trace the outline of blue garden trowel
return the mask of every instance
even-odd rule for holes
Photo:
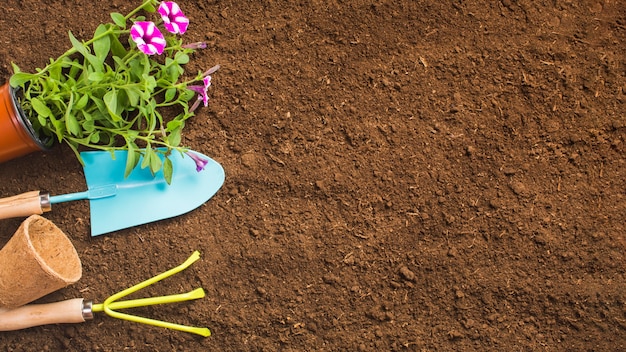
[[[52,209],[50,205],[63,202],[88,199],[90,204],[91,235],[95,236],[163,219],[174,217],[188,212],[198,207],[207,201],[220,189],[224,182],[225,174],[221,165],[211,158],[196,152],[191,152],[208,161],[203,171],[197,171],[195,161],[188,157],[174,151],[169,157],[173,166],[172,182],[168,186],[161,171],[153,175],[149,169],[135,168],[128,177],[124,177],[127,151],[115,151],[115,159],[109,152],[101,151],[80,152],[84,163],[84,171],[88,190],[83,192],[54,196],[38,191],[32,191],[11,197],[0,199],[0,219],[41,214]]]

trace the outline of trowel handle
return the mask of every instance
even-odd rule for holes
[[[40,214],[51,210],[50,197],[48,193],[37,191],[31,191],[14,196],[0,199],[0,219],[4,219],[16,217],[24,217],[36,214]]]
[[[46,304],[31,304],[11,309],[0,308],[0,331],[12,331],[42,325],[64,323],[81,323],[88,319],[92,318],[91,306],[91,302],[84,302],[83,298],[77,298],[64,301]]]

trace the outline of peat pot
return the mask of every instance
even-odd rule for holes
[[[0,87],[0,163],[38,151],[48,150],[44,141],[38,137],[33,128],[30,121],[26,117],[20,107],[16,97],[15,91],[8,82]]]
[[[75,249],[68,237],[52,222],[38,215],[32,215],[24,221],[12,237],[0,251],[0,308],[16,308],[76,282],[80,279],[82,272],[81,262]]]

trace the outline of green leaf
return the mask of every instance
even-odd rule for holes
[[[126,20],[124,16],[122,14],[114,12],[115,13],[111,13],[110,15],[114,23],[119,27],[123,29],[126,27]]]
[[[125,88],[125,92],[128,98],[129,104],[130,106],[134,107],[138,105],[140,97],[140,93],[137,88],[136,88],[128,87],[130,88]]]
[[[128,67],[122,58],[121,58],[117,56],[113,56],[113,59],[115,63],[115,70],[118,74],[122,75],[126,73],[124,72],[122,72],[128,69]]]
[[[156,127],[158,121],[156,120],[161,121],[163,120],[161,115],[156,109],[156,102],[154,99],[150,102],[154,102],[151,110],[152,112],[149,117],[148,119],[149,129],[150,131],[154,131]]]
[[[142,160],[141,167],[142,169],[147,167],[151,164],[151,160],[153,156],[156,157],[158,156],[154,155],[154,151],[151,148],[149,142],[146,148],[145,147],[145,152],[143,158],[143,162]]]
[[[20,73],[21,71],[21,70],[18,65],[13,62],[11,62],[11,65],[14,73]]]
[[[106,35],[93,42],[94,53],[97,58],[103,64],[108,55],[111,47],[110,36]],[[94,34],[94,38],[98,36],[102,35],[107,32],[107,27],[101,23],[97,28]]]
[[[71,134],[75,136],[80,136],[81,129],[76,117],[72,112],[74,99],[74,94],[70,94],[70,97],[64,118],[65,119],[66,129]]]
[[[182,128],[183,124],[183,122],[179,120],[175,119],[170,121],[169,121],[166,126],[166,130],[167,132],[171,132],[177,129],[178,129]]]
[[[61,121],[57,119],[53,116],[49,116],[49,119],[52,124],[54,132],[55,132],[59,142],[63,141],[65,132],[65,124]]]
[[[189,101],[196,96],[197,92],[196,94],[194,91],[187,89],[182,92],[179,97],[182,101],[187,102]]]
[[[48,72],[50,77],[46,80],[49,82],[57,81],[61,81],[62,69],[63,67],[60,65],[50,65],[49,68]]]
[[[52,113],[49,107],[42,101],[38,98],[32,98],[31,100],[31,104],[36,113],[41,116],[46,117],[53,117]]]
[[[147,3],[147,4],[141,8],[147,12],[155,12],[156,10],[156,9],[152,3]]]
[[[59,82],[53,78],[49,77],[49,78],[44,79],[42,83],[44,90],[47,90],[46,95],[49,97],[53,95],[54,93],[58,93],[60,91],[59,88],[58,84]]]
[[[87,50],[83,44],[74,37],[71,31],[68,31],[68,35],[71,43],[72,43],[73,47],[76,51],[84,55],[88,54]]]
[[[167,157],[166,156],[164,161],[163,168],[163,174],[166,181],[168,185],[170,185],[172,181],[173,171],[173,165],[171,160]]]
[[[145,74],[144,76],[143,74],[144,92],[145,90],[150,96],[157,86],[156,80],[154,76],[152,76]]]
[[[85,132],[90,133],[94,132],[95,130],[95,120],[93,120],[93,119],[90,114],[89,114],[84,111],[80,112],[82,113],[85,119],[82,123],[82,128]]]
[[[70,114],[66,114],[65,118],[66,126],[67,129],[72,135],[76,136],[80,136],[81,134],[81,129],[79,124],[74,114],[68,113]]]
[[[81,110],[85,108],[89,99],[89,95],[88,94],[84,94],[86,95],[81,96],[78,100],[74,106],[74,109],[79,110]]]
[[[149,61],[145,60],[144,59],[145,55],[133,58],[129,63],[130,71],[132,78],[133,81],[138,82],[142,80],[143,74],[145,70],[145,65],[149,65]]]
[[[125,173],[124,178],[128,177],[137,164],[139,159],[136,150],[134,142],[131,142],[127,141],[127,146],[128,150],[126,162]]]
[[[174,64],[170,66],[169,67],[167,71],[167,76],[165,77],[169,82],[173,83],[177,81],[180,76],[184,71],[184,69],[178,64]]]
[[[143,69],[142,77],[145,76],[150,76],[150,72],[152,68],[153,64],[156,65],[156,61],[150,59],[148,55],[142,55],[141,54],[140,59],[142,61]]]
[[[129,101],[128,97],[126,93],[126,90],[127,89],[123,88],[117,91],[117,104],[118,108],[117,112],[120,114],[127,108],[129,107]]]
[[[68,35],[70,40],[75,50],[85,57],[85,58],[93,68],[95,71],[100,72],[104,71],[103,62],[99,60],[96,56],[90,54],[86,46],[75,38],[69,30]]]
[[[116,122],[121,121],[122,119],[118,112],[119,110],[117,93],[114,88],[105,94],[103,98],[104,103],[113,121]]]
[[[89,139],[90,143],[97,144],[99,143],[100,139],[100,133],[98,132],[96,132],[89,135]]]
[[[46,117],[39,115],[37,115],[37,117],[38,121],[41,126],[45,126],[47,124],[48,120],[47,121]]]
[[[97,107],[100,114],[104,115],[108,114],[108,112],[105,103],[100,98],[93,95],[89,95],[90,98],[96,106]],[[98,118],[94,116],[94,120]]]
[[[176,147],[180,145],[181,141],[181,128],[176,128],[178,129],[173,130],[167,137],[168,142],[172,147]]]
[[[79,60],[74,60],[74,62],[71,66],[68,75],[68,77],[73,79],[75,80],[78,76],[78,74],[82,72],[82,70],[83,66],[77,61]]]
[[[111,53],[113,54],[114,58],[117,57],[122,58],[126,56],[127,52],[125,48],[121,43],[118,37],[114,35],[110,35],[111,41]]]
[[[153,175],[155,174],[162,169],[162,165],[163,165],[160,157],[155,153],[153,153],[153,155],[150,160],[150,169]]]
[[[10,79],[10,83],[11,87],[16,88],[16,87],[24,85],[25,83],[37,78],[37,75],[28,73],[16,72],[18,73],[13,74]]]
[[[105,78],[105,74],[102,72],[93,72],[88,75],[88,80],[95,83],[102,81]]]
[[[176,88],[168,88],[165,93],[165,102],[169,102],[173,100],[174,100],[175,96],[176,96],[177,90]]]
[[[187,64],[189,61],[189,56],[186,54],[181,52],[177,52],[175,56],[175,61],[182,65]]]

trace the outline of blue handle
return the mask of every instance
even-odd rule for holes
[[[106,185],[92,188],[87,191],[55,196],[50,197],[50,203],[53,204],[70,201],[78,200],[108,198],[116,195],[118,187],[114,184],[109,184],[111,185]]]
[[[84,200],[89,198],[89,192],[87,191],[83,191],[85,192],[80,192],[68,194],[52,196],[50,198],[50,202],[51,204],[55,204],[70,201],[80,200]]]

